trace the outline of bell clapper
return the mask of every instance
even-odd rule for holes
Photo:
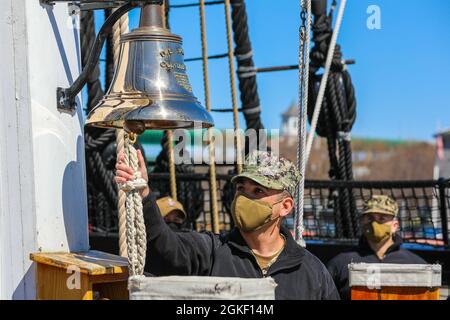
[[[143,121],[135,120],[125,120],[124,123],[124,130],[128,133],[136,135],[141,135],[145,130],[145,124]]]

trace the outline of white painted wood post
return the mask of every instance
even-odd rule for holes
[[[73,19],[69,16],[67,3],[56,4],[53,8],[42,6],[38,0],[1,0],[0,5],[0,62],[1,66],[0,81],[0,299],[35,299],[34,267],[29,260],[29,254],[36,251],[55,252],[81,251],[89,249],[87,223],[83,127],[84,119],[80,99],[75,114],[61,113],[56,109],[56,86],[65,86],[74,81],[80,72],[79,32],[74,25],[79,17]]]

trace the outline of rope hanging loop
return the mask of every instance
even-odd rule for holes
[[[134,179],[125,183],[119,185],[119,189],[126,193],[126,200],[125,204],[126,212],[126,233],[127,253],[129,264],[129,270],[130,276],[138,275],[142,275],[144,271],[146,256],[146,231],[143,214],[142,198],[139,192],[147,186],[147,181],[141,177],[141,173],[139,171],[139,165],[137,152],[130,140],[128,134],[124,134],[124,140],[123,151],[126,157],[129,161],[129,165],[134,172]]]

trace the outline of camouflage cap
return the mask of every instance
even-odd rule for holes
[[[391,215],[396,216],[398,212],[398,205],[395,200],[388,196],[384,195],[374,195],[365,203],[364,207],[363,214],[374,213],[378,213]]]
[[[295,165],[289,160],[276,156],[269,152],[259,151],[255,151],[248,155],[244,164],[242,173],[233,177],[231,181],[234,183],[238,178],[248,178],[265,187],[270,189],[281,190],[285,190],[289,192],[291,196],[294,196],[296,188],[301,176]]]
[[[186,213],[181,203],[175,200],[169,196],[167,196],[157,200],[156,202],[160,210],[161,216],[164,217],[174,210],[177,210],[182,213],[185,219],[186,217]]]

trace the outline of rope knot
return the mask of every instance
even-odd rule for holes
[[[136,190],[140,190],[144,189],[147,185],[147,181],[141,177],[141,173],[137,171],[137,172],[134,173],[134,179],[125,183],[119,184],[119,189],[125,192],[128,192]]]

